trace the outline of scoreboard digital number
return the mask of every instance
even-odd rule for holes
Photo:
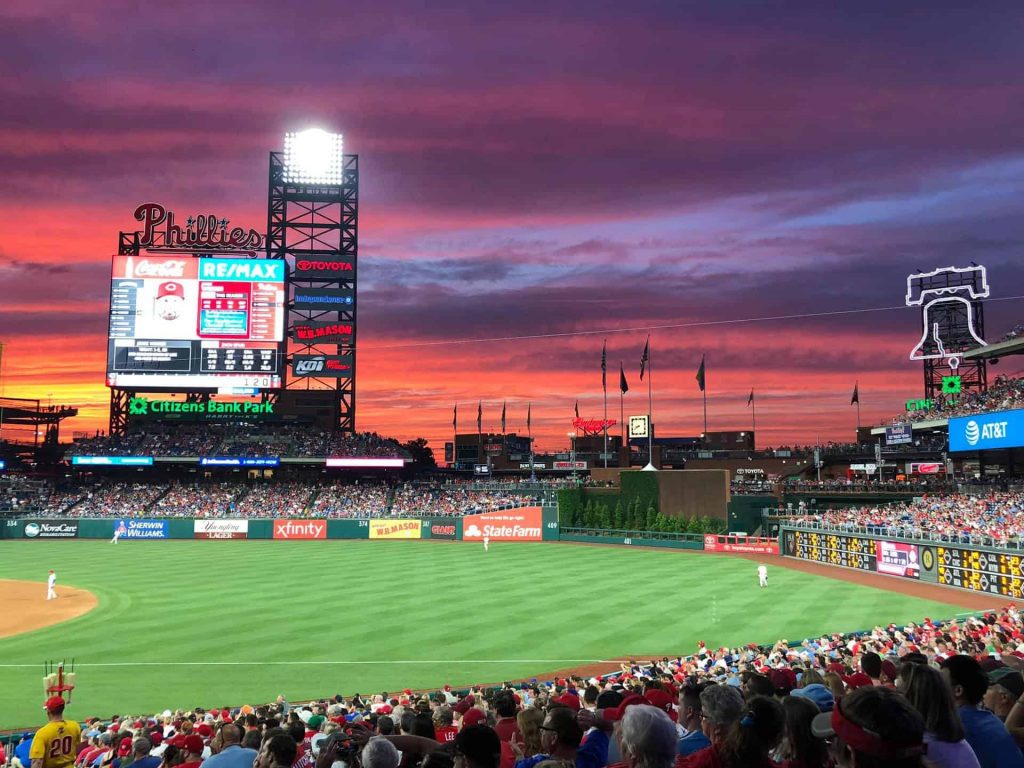
[[[786,533],[791,536],[787,553],[798,558],[821,563],[869,571],[876,571],[876,548],[874,539],[829,532],[796,530]]]
[[[970,590],[1019,599],[1024,598],[1024,556],[1016,554],[989,552],[946,546],[936,546],[934,556],[938,583]]]

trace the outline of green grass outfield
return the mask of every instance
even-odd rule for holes
[[[787,639],[957,613],[956,607],[773,566],[768,590],[757,588],[756,563],[745,559],[688,552],[539,543],[494,543],[486,554],[480,544],[419,541],[122,541],[115,546],[106,541],[0,541],[0,577],[44,582],[48,568],[56,568],[59,584],[92,590],[100,604],[85,616],[42,630],[0,640],[0,729],[41,723],[43,660],[75,657],[79,674],[70,715],[76,717],[197,706],[214,707],[266,701],[283,692],[292,701],[324,695],[503,681],[626,655],[659,656],[692,651],[700,639],[713,646]]]

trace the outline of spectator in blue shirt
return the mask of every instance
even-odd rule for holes
[[[711,742],[703,732],[702,727],[703,714],[701,705],[700,694],[709,684],[686,684],[681,690],[679,696],[679,724],[687,731],[685,735],[678,739],[677,748],[677,754],[687,756],[710,746]]]
[[[974,751],[982,768],[1024,768],[1024,757],[1003,723],[998,717],[980,706],[989,684],[988,677],[975,659],[964,655],[954,655],[942,662],[942,672],[950,685],[963,723],[966,739]]]

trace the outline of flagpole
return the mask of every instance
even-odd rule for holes
[[[620,446],[620,461],[619,465],[621,469],[621,458],[622,448],[626,447],[625,434],[624,409],[624,393],[622,389],[622,381],[624,381],[623,364],[620,359]],[[627,464],[626,469],[630,466]]]
[[[650,354],[648,354],[647,370],[649,390],[648,428],[649,438],[649,466],[654,470],[653,459],[653,407],[652,384],[652,372],[653,368]]]
[[[752,441],[754,449],[756,450],[756,399],[752,393],[751,397],[752,419]]]
[[[527,420],[528,432],[528,437],[530,444],[530,455],[531,477],[531,482],[536,483],[537,479],[536,477],[534,456],[534,445],[532,439],[532,402],[528,407],[528,416]]]
[[[702,383],[703,407],[704,433],[706,441],[707,439],[708,428],[707,425],[707,397],[706,374],[706,369],[705,356],[702,354],[702,362],[701,366],[704,373],[704,379]]]

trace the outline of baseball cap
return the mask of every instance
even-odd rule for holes
[[[321,727],[326,718],[321,715],[314,715],[309,718],[307,724],[308,730],[317,731]]]
[[[204,743],[202,737],[196,734],[193,734],[183,738],[183,746],[186,752],[192,753],[201,754],[204,748]]]
[[[579,697],[571,693],[566,692],[554,700],[556,702],[577,711],[579,711],[581,707]]]
[[[621,719],[624,714],[627,707],[634,705],[641,705],[649,703],[646,699],[638,694],[630,693],[624,697],[618,707],[610,709],[606,709],[601,712],[604,719],[611,721],[617,721]]]
[[[672,696],[665,691],[660,689],[651,689],[644,694],[644,698],[653,706],[666,712],[673,721],[677,721],[678,716],[673,706],[674,701]]]
[[[453,710],[461,715],[465,715],[468,710],[474,705],[475,699],[472,695],[468,695],[456,704],[453,708]]]
[[[843,681],[850,690],[872,685],[871,677],[861,671],[856,673],[842,677]]]
[[[834,706],[834,697],[831,691],[827,687],[821,684],[815,683],[802,688],[794,689],[790,695],[802,698],[806,698],[816,705],[821,712],[830,712]]]
[[[63,710],[66,704],[65,700],[60,696],[51,696],[44,702],[44,709],[51,712],[58,712]]]
[[[159,285],[158,289],[157,298],[161,298],[168,295],[182,297],[184,296],[183,286],[176,282],[164,282]]]
[[[205,723],[200,723],[195,726],[194,731],[198,734],[205,739],[212,737],[213,733],[211,726],[204,722]]]
[[[1011,693],[1015,698],[1019,698],[1024,692],[1024,677],[1019,673],[1007,667],[1002,667],[988,672],[989,685],[999,685]]]
[[[479,709],[475,708],[471,708],[463,717],[463,727],[466,727],[480,724],[487,725],[487,717],[486,713]]]

